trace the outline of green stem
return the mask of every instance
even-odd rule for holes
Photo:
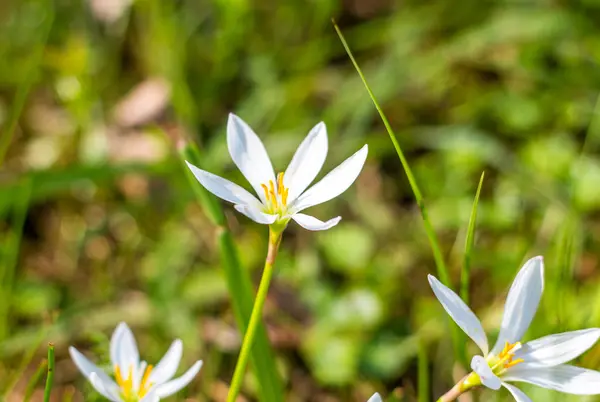
[[[246,333],[244,337],[241,350],[238,359],[227,398],[227,402],[235,402],[240,390],[256,332],[261,320],[263,307],[265,302],[273,273],[273,269],[283,232],[274,230],[270,227],[268,251],[262,276]]]
[[[46,384],[44,394],[44,402],[50,402],[50,397],[52,386],[54,374],[54,365],[55,361],[54,352],[54,344],[49,342],[48,347],[48,364]]]
[[[464,388],[463,384],[465,380],[466,380],[468,376],[462,379],[450,390],[440,397],[436,402],[450,402],[456,400],[460,395],[464,393]]]
[[[436,402],[450,402],[456,400],[459,396],[473,388],[477,387],[481,385],[481,379],[475,372],[471,372],[471,373],[462,378],[455,386],[439,398]]]

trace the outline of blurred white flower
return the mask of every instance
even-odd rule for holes
[[[198,361],[180,377],[172,380],[178,368],[182,355],[182,342],[178,339],[173,342],[165,355],[155,367],[140,360],[137,345],[131,330],[125,323],[120,323],[113,333],[110,343],[110,357],[115,373],[115,381],[73,347],[69,348],[70,355],[78,368],[88,379],[96,390],[110,401],[121,402],[154,402],[174,394],[189,384],[199,371],[202,365],[202,361]]]
[[[382,402],[382,398],[381,398],[380,394],[376,393],[372,395],[367,402]]]
[[[432,290],[446,311],[458,325],[481,349],[483,356],[474,356],[471,363],[472,372],[464,381],[463,390],[482,384],[496,391],[502,386],[506,388],[518,402],[531,402],[530,398],[517,388],[506,382],[524,382],[567,393],[581,395],[591,395],[600,394],[600,372],[563,364],[577,357],[595,344],[600,336],[600,329],[594,328],[552,335],[522,344],[521,339],[531,323],[539,304],[543,290],[543,258],[539,256],[527,261],[515,278],[507,297],[504,314],[498,339],[494,347],[489,351],[487,338],[480,321],[464,302],[452,291],[431,275],[428,276]]]
[[[318,174],[325,160],[328,148],[326,128],[323,122],[316,125],[299,146],[285,172],[275,176],[271,161],[262,142],[249,126],[237,116],[230,114],[228,122],[227,133],[228,148],[234,162],[252,186],[260,199],[258,199],[241,187],[227,180],[198,168],[187,162],[187,164],[199,182],[209,191],[221,198],[234,204],[236,210],[258,223],[271,225],[275,223],[284,226],[292,219],[308,230],[325,230],[334,226],[341,220],[339,216],[324,222],[313,217],[299,212],[305,209],[330,200],[344,192],[357,178],[365,162],[369,146],[364,146],[309,189],[305,191]]]

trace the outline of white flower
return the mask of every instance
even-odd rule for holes
[[[325,230],[334,226],[341,220],[339,216],[323,222],[314,217],[301,213],[304,209],[330,200],[344,192],[357,178],[366,160],[368,149],[367,144],[305,192],[318,174],[325,160],[328,148],[326,128],[323,122],[316,125],[299,146],[285,172],[275,175],[271,162],[262,142],[249,126],[237,116],[230,114],[227,129],[227,139],[229,152],[234,162],[251,185],[258,196],[259,200],[243,188],[227,180],[198,168],[186,162],[196,178],[206,189],[221,198],[234,204],[236,210],[258,223],[271,225],[275,223],[285,225],[291,218],[307,230]]]
[[[198,361],[180,377],[171,380],[175,374],[182,356],[182,342],[178,339],[173,342],[165,355],[155,367],[149,365],[144,361],[140,361],[138,349],[132,332],[125,323],[120,323],[113,333],[110,343],[110,359],[115,371],[116,382],[104,372],[73,347],[69,348],[70,355],[78,368],[88,379],[96,390],[110,401],[121,402],[156,402],[177,392],[189,384],[199,371],[202,365],[202,361]]]
[[[367,402],[382,402],[382,398],[381,398],[380,394],[376,393],[374,393],[369,399]]]
[[[432,290],[446,311],[458,325],[481,349],[483,356],[474,356],[470,365],[474,372],[465,380],[467,387],[482,384],[497,391],[503,385],[518,402],[527,402],[532,400],[509,382],[524,382],[567,393],[581,395],[591,395],[600,394],[600,372],[563,364],[577,357],[595,344],[600,336],[600,329],[594,328],[551,335],[522,344],[521,339],[528,328],[536,312],[543,290],[543,258],[539,256],[528,260],[516,277],[509,291],[505,305],[505,310],[498,339],[494,347],[489,351],[487,338],[480,321],[459,296],[432,276],[428,276]]]

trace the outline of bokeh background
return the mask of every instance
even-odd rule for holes
[[[342,214],[342,223],[328,232],[310,233],[292,223],[286,232],[264,315],[289,401],[364,401],[376,390],[392,401],[434,400],[464,374],[464,366],[455,360],[450,323],[427,285],[426,275],[436,270],[417,204],[386,132],[329,21],[335,16],[392,124],[420,185],[456,290],[459,286],[467,224],[480,173],[486,172],[479,208],[470,285],[471,304],[493,339],[498,330],[506,291],[524,259],[543,253],[546,264],[546,292],[526,340],[551,333],[600,325],[600,302],[597,240],[600,229],[600,124],[593,119],[600,86],[600,1],[570,1],[318,0],[313,1],[225,0],[113,0],[63,1],[5,0],[0,3],[0,391],[8,401],[22,401],[27,392],[40,401],[43,378],[32,382],[50,340],[56,344],[55,401],[101,400],[68,359],[67,345],[75,345],[100,364],[107,363],[108,338],[119,320],[127,321],[135,332],[144,359],[156,362],[176,336],[184,340],[182,369],[201,357],[206,363],[194,383],[170,400],[223,401],[241,343],[216,243],[217,232],[196,199],[176,151],[176,143],[186,137],[200,146],[203,167],[240,183],[244,181],[227,154],[225,128],[229,111],[240,115],[262,137],[277,169],[282,171],[307,131],[322,119],[328,126],[330,149],[324,172],[335,166],[366,142],[371,150],[361,177],[343,196],[309,211],[322,219]],[[266,249],[267,229],[223,206],[244,267],[258,283]],[[524,386],[534,401],[592,401],[600,398],[573,397]],[[511,401],[507,392],[479,391],[464,400]],[[593,349],[578,360],[582,366],[600,369],[600,348]],[[257,382],[250,371],[243,391],[247,401],[257,399]],[[465,341],[468,356],[476,350]]]

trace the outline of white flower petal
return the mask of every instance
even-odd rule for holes
[[[344,192],[357,178],[366,160],[369,146],[365,145],[362,148],[334,169],[297,199],[291,206],[296,213],[309,207],[328,201]]]
[[[172,344],[164,356],[152,371],[150,375],[149,381],[154,384],[161,384],[167,382],[175,375],[182,356],[182,350],[183,348],[181,340],[177,339]]]
[[[587,329],[551,335],[526,343],[515,354],[514,358],[517,359],[521,358],[530,365],[551,366],[562,364],[574,359],[593,346],[600,337],[600,329],[596,328]]]
[[[140,402],[159,402],[160,400],[160,398],[153,392],[155,391],[150,391],[149,393],[145,395],[141,400],[140,398]]]
[[[110,357],[111,363],[113,367],[118,364],[118,350],[119,340],[122,336],[122,332],[125,330],[126,324],[120,323],[115,329],[112,334],[109,347],[110,347]]]
[[[114,382],[112,383],[107,382],[101,379],[95,371],[90,375],[89,379],[93,387],[102,395],[111,401],[116,402],[121,402],[122,400],[120,396],[120,390],[118,386]]]
[[[159,385],[155,388],[154,393],[160,398],[164,398],[174,394],[189,384],[198,373],[202,366],[202,361],[197,361],[192,367],[181,376],[173,380],[163,384]]]
[[[503,381],[518,381],[525,382],[545,388],[567,393],[578,395],[595,395],[600,394],[600,372],[568,365],[561,365],[549,367],[541,367],[525,363],[521,363],[514,367],[503,376]]]
[[[269,225],[275,222],[277,215],[273,215],[264,213],[259,210],[261,209],[248,205],[241,205],[239,204],[234,206],[235,209],[252,220],[260,224],[265,224]]]
[[[227,136],[228,148],[233,161],[252,186],[262,201],[266,202],[261,184],[268,184],[271,179],[275,184],[275,177],[272,165],[263,143],[248,125],[242,120],[234,114],[230,114],[227,127]]]
[[[116,385],[112,379],[101,369],[94,364],[76,349],[72,345],[69,349],[70,356],[77,367],[82,373],[85,377],[89,379],[92,373],[96,373],[100,379],[104,382],[111,382]]]
[[[492,371],[484,357],[477,355],[472,358],[471,364],[471,368],[480,378],[483,385],[489,388],[494,390],[498,390],[501,386],[501,381]]]
[[[514,398],[516,402],[533,402],[528,396],[516,387],[512,385],[506,383],[502,383],[502,387],[503,386],[511,393]]]
[[[287,200],[290,205],[306,189],[315,178],[322,167],[327,155],[328,147],[326,127],[324,123],[320,122],[312,129],[297,149],[293,157],[284,174],[284,184],[289,190]]]
[[[138,348],[133,334],[125,322],[121,322],[115,330],[111,339],[111,343],[110,347],[111,351],[111,359],[114,358],[113,363],[119,366],[124,375],[128,372],[130,368],[135,371],[139,367],[140,362]],[[137,375],[137,373],[135,372],[132,374]]]
[[[504,347],[506,342],[513,343],[520,341],[530,324],[537,310],[543,291],[544,280],[543,277],[544,269],[542,256],[538,256],[527,261],[516,277],[509,291],[505,305],[504,313],[499,336],[497,342],[492,350],[491,354],[497,354],[501,352]]]
[[[235,204],[254,205],[260,205],[259,201],[245,189],[238,185],[230,181],[206,171],[200,169],[186,161],[187,165],[196,178],[200,183],[204,187],[213,194],[222,199]]]
[[[382,402],[382,398],[381,398],[380,394],[376,393],[371,396],[371,398],[366,402]]]
[[[145,371],[148,365],[146,361],[141,361],[139,366],[133,375],[133,385],[134,389],[138,390],[140,388],[141,382],[145,373]]]
[[[340,222],[341,218],[340,216],[336,217],[324,222],[314,217],[305,214],[297,213],[292,215],[292,219],[304,228],[313,231],[320,231],[329,229],[336,225]]]
[[[459,296],[450,289],[441,283],[438,279],[431,275],[427,275],[431,287],[434,293],[446,311],[456,323],[480,348],[483,354],[487,356],[489,348],[486,335],[480,321]]]

